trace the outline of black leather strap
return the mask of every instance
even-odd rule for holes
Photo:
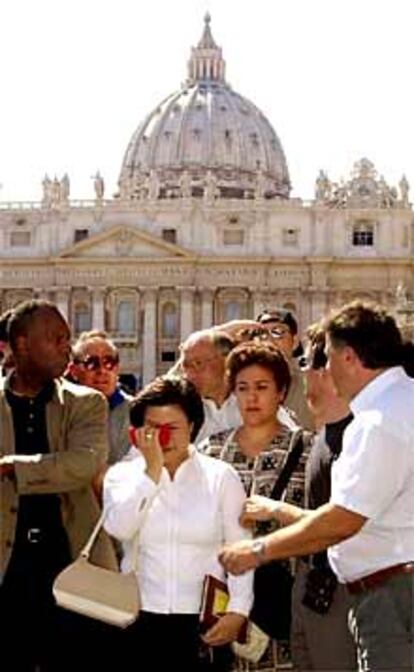
[[[302,455],[304,448],[303,433],[301,429],[298,429],[293,435],[291,444],[288,451],[281,471],[273,487],[269,497],[276,500],[280,499],[286,488],[293,472],[297,466]]]

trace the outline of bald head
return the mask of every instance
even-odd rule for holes
[[[192,333],[181,346],[182,367],[186,376],[195,386],[201,396],[206,398],[210,398],[220,404],[227,397],[227,387],[224,374],[226,357],[234,345],[232,340],[226,333],[212,329],[208,329]]]

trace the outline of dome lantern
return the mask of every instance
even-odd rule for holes
[[[225,82],[225,62],[222,56],[222,50],[216,44],[212,35],[210,26],[211,18],[209,13],[206,13],[204,20],[205,24],[202,36],[197,46],[192,48],[191,57],[188,66],[188,74],[190,82],[206,80]]]

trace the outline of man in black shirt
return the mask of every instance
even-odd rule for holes
[[[347,626],[347,616],[349,605],[349,596],[344,586],[338,583],[329,565],[326,551],[299,559],[293,592],[292,623],[292,655],[296,668],[301,671],[316,670],[344,671],[356,669],[355,647]],[[325,344],[324,332],[314,325],[307,330],[308,342],[304,356],[300,363],[305,376],[306,393],[309,406],[319,430],[312,447],[307,461],[305,483],[305,504],[307,509],[315,509],[329,501],[331,492],[331,466],[341,452],[343,434],[352,417],[347,403],[337,395],[330,372],[326,369]]]
[[[99,506],[91,487],[92,480],[104,463],[107,455],[106,406],[104,397],[95,391],[59,379],[67,365],[70,353],[70,330],[54,304],[41,301],[28,301],[16,307],[8,325],[8,336],[14,359],[14,368],[0,383],[0,628],[2,643],[0,662],[2,672],[60,672],[83,668],[82,661],[97,660],[101,652],[97,645],[99,626],[93,628],[88,621],[56,607],[52,593],[53,581],[57,574],[76,557],[85,543],[100,513]],[[109,539],[104,534],[96,545],[94,561],[111,569],[116,567],[114,552]]]

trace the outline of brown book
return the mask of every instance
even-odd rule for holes
[[[215,624],[219,616],[225,613],[229,600],[229,593],[226,583],[218,579],[212,575],[206,575],[204,579],[202,593],[200,613],[200,622],[204,630],[207,630]]]
[[[206,575],[204,579],[202,593],[200,613],[200,622],[202,631],[205,632],[215,624],[220,616],[226,613],[228,603],[230,598],[228,588],[226,583],[218,579],[212,575]],[[246,641],[247,625],[247,620],[245,626],[241,628],[237,641],[242,644]]]

